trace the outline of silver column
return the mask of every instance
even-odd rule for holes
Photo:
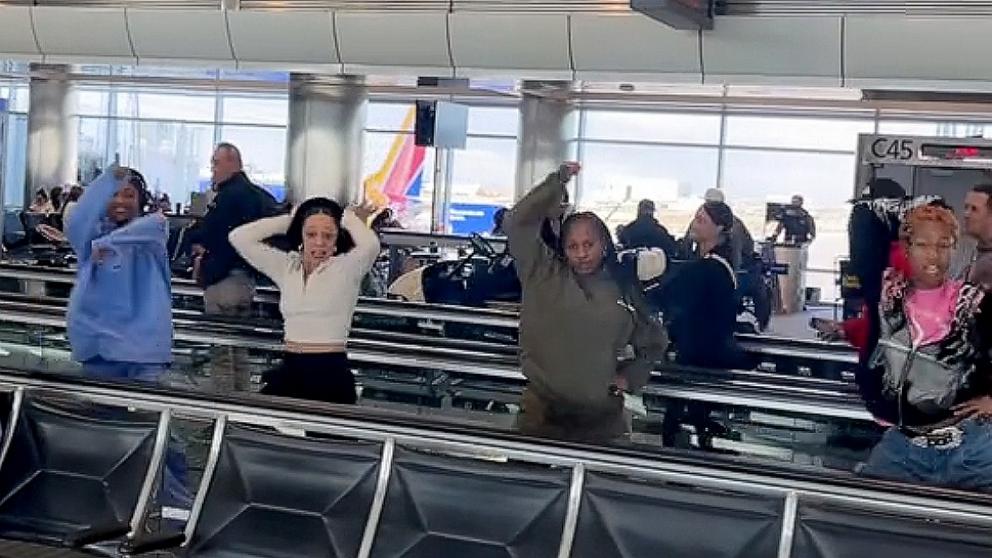
[[[292,74],[290,81],[289,120],[287,147],[287,181],[290,198],[295,204],[313,196],[324,196],[344,204],[360,201],[361,196],[363,131],[365,122],[367,91],[362,77],[350,76],[325,77],[306,74]]]
[[[72,85],[68,80],[69,66],[32,64],[32,77],[30,83],[30,106],[28,116],[28,135],[25,204],[30,204],[36,190],[43,187],[48,189],[77,181],[77,119],[75,115],[75,98]]]
[[[572,88],[571,82],[543,82],[525,81],[521,86],[522,98],[519,106],[520,120],[518,139],[516,185],[516,198],[520,198],[551,171],[555,170],[562,161],[574,158],[574,140],[578,133],[578,113],[568,96]]]

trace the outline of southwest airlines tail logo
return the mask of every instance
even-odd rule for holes
[[[401,211],[405,209],[411,198],[418,198],[422,186],[426,148],[415,144],[414,135],[410,133],[398,133],[394,138],[388,153],[379,170],[366,178],[363,185],[366,199],[380,207],[389,206]],[[413,132],[416,114],[416,107],[411,107],[404,120],[401,129],[405,132]]]

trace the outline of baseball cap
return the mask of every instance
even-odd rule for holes
[[[705,202],[716,202],[725,203],[725,197],[723,193],[720,189],[714,188],[710,188],[705,192],[704,197]]]

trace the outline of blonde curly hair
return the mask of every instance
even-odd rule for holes
[[[935,223],[941,225],[956,245],[958,240],[959,228],[958,222],[953,212],[948,208],[932,204],[917,207],[908,212],[905,216],[900,227],[899,236],[902,243],[909,244],[916,227],[923,223]]]

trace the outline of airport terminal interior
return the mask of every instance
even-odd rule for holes
[[[0,0],[0,558],[88,556],[435,558],[720,558],[988,557],[992,551],[992,295],[992,130],[992,0]]]

